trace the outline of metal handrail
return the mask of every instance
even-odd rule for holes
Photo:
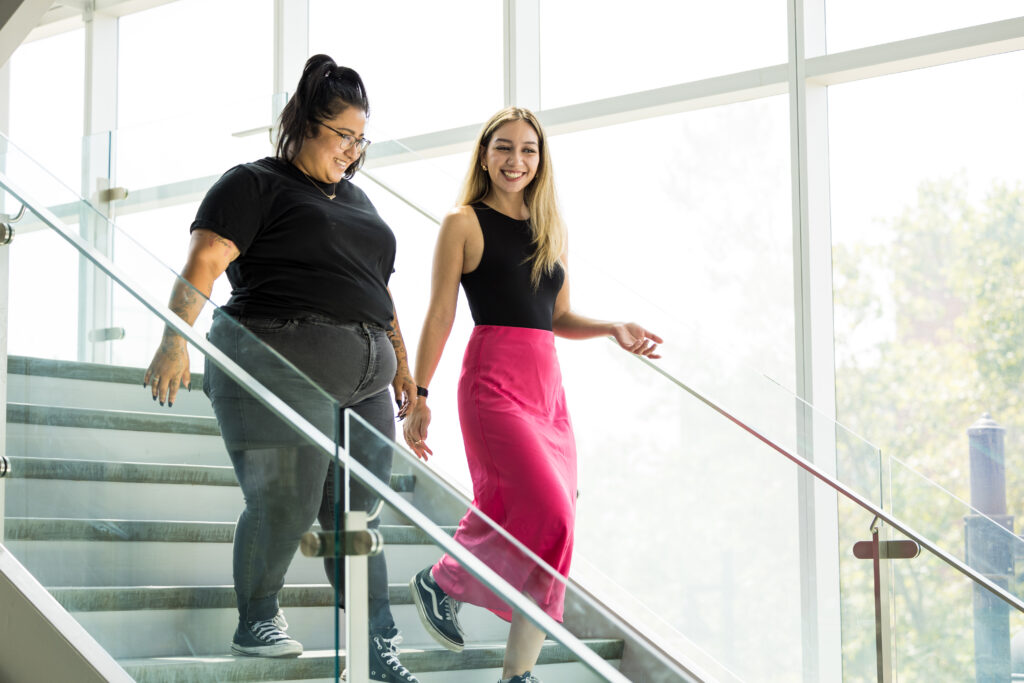
[[[560,642],[595,673],[617,683],[630,683],[625,676],[592,650],[584,645],[562,625],[517,591],[490,567],[456,542],[420,511],[372,474],[368,469],[347,455],[335,441],[326,436],[275,394],[269,390],[164,305],[148,295],[107,257],[75,233],[69,230],[46,208],[40,208],[30,195],[11,181],[5,172],[0,171],[0,185],[103,272],[127,291],[172,329],[201,351],[234,381],[243,386],[262,404],[294,428],[314,445],[319,447],[333,459],[335,454],[353,476],[426,533],[433,541],[477,578],[536,625]]]
[[[1012,606],[1024,614],[1024,602],[971,568],[962,561],[943,550],[907,525],[824,472],[811,462],[779,445],[730,413],[713,401],[704,396],[648,359],[638,357],[638,359],[701,402],[794,463],[814,477],[908,537],[912,539],[968,578],[983,586]]]
[[[647,358],[637,357],[645,364],[699,400],[821,481],[930,551],[951,566],[989,590],[1020,611],[1024,613],[1024,602],[975,571],[963,562],[940,548],[883,510],[819,469],[811,462],[779,445],[739,419]],[[440,221],[427,210],[410,200],[386,183],[364,172],[371,180],[416,211],[440,226]],[[813,409],[811,405],[804,402],[808,408]]]

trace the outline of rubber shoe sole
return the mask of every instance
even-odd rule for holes
[[[464,644],[454,642],[434,627],[426,611],[427,608],[422,599],[420,593],[420,588],[417,584],[419,573],[410,580],[410,585],[413,601],[416,607],[421,624],[426,632],[440,645],[452,652],[461,653],[464,649]]]
[[[231,651],[236,654],[245,656],[273,658],[282,658],[297,657],[302,654],[303,648],[301,644],[295,641],[288,643],[281,643],[273,645],[247,646],[242,646],[235,643],[231,644]]]

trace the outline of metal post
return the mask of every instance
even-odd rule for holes
[[[969,444],[971,507],[1012,531],[1013,518],[1007,514],[1004,450],[1004,429],[986,413],[968,429]],[[981,683],[1003,683],[1011,678],[1009,607],[982,586],[975,585],[973,589],[973,609],[976,682]],[[1001,587],[1007,588],[1014,573],[1014,560],[1009,535],[996,528],[984,516],[971,514],[965,517],[966,564]]]
[[[383,538],[379,531],[367,529],[368,514],[363,511],[351,511],[345,514],[344,532],[336,531],[310,531],[303,535],[300,547],[303,554],[309,557],[321,557],[334,556],[336,561],[345,561],[346,664],[348,681],[369,681],[369,655],[368,558],[383,551]]]
[[[8,355],[9,304],[10,288],[9,284],[10,246],[0,247],[0,458],[6,459],[7,429],[6,415],[7,411]],[[10,60],[0,65],[0,130],[10,131]],[[4,538],[5,502],[5,481],[0,477],[0,543]],[[5,142],[0,142],[0,171],[6,171],[8,150]],[[5,203],[5,199],[0,197],[0,212],[12,211],[13,207]]]
[[[917,557],[920,552],[920,547],[914,540],[880,540],[880,520],[876,516],[870,527],[873,540],[854,543],[853,554],[857,559],[871,559],[873,563],[873,576],[876,647],[876,666],[878,683],[890,683],[896,679],[894,661],[891,616],[892,610],[888,580],[889,568],[882,565],[882,560],[909,559]]]
[[[346,663],[351,681],[369,681],[369,651],[368,566],[367,555],[357,555],[346,553],[344,560],[346,569],[345,594],[346,640]],[[346,515],[346,532],[366,532],[367,514],[362,511],[348,511]]]

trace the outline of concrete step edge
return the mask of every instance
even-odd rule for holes
[[[155,658],[149,659],[122,659],[119,663],[139,683],[188,683],[213,680],[222,681],[270,681],[333,677],[335,673],[335,658],[332,650],[308,651],[296,659],[268,659],[225,656]],[[411,671],[419,673],[497,668],[501,666],[505,650],[504,643],[472,643],[460,654],[439,648],[401,648],[401,663]],[[607,638],[588,638],[581,641],[605,660],[621,659],[624,644],[622,640]],[[553,641],[545,641],[537,663],[541,665],[575,662],[579,660],[565,647]],[[345,667],[345,656],[342,652],[340,666]]]
[[[8,478],[114,482],[127,483],[183,484],[217,486],[239,486],[231,466],[184,465],[92,460],[77,460],[58,458],[12,457]],[[411,493],[415,488],[415,474],[392,474],[390,484],[392,490],[401,493]]]
[[[7,362],[8,374],[62,378],[72,380],[80,380],[106,382],[120,384],[135,384],[141,386],[145,371],[141,368],[64,360],[57,360],[23,356],[9,356]],[[202,373],[191,373],[191,387],[202,387]]]
[[[137,520],[9,517],[5,520],[5,540],[36,541],[95,541],[188,543],[232,543],[235,526],[235,522],[193,522],[158,520],[149,521]],[[415,527],[403,525],[381,525],[379,529],[383,536],[385,545],[428,545],[433,542],[426,533]],[[441,526],[447,535],[454,535],[456,526]]]
[[[152,610],[209,609],[236,608],[236,600],[233,585],[207,585],[203,586],[121,586],[99,587],[47,587],[48,592],[69,612],[108,612]],[[326,584],[287,584],[278,595],[280,606],[284,608],[301,607],[329,607],[335,604],[334,588]],[[411,591],[408,584],[389,584],[390,602],[393,606],[412,604]]]
[[[7,423],[62,427],[85,428],[220,436],[220,431],[216,419],[212,417],[188,415],[174,415],[136,411],[63,407],[21,403],[7,403]]]

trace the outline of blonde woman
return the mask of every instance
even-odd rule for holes
[[[434,255],[431,299],[417,351],[415,374],[419,397],[403,427],[406,442],[423,460],[433,453],[426,443],[430,414],[427,391],[453,324],[460,282],[464,289],[476,324],[465,352],[458,392],[459,415],[474,488],[474,505],[561,574],[567,577],[572,553],[576,495],[576,449],[554,345],[554,335],[572,339],[612,336],[625,350],[654,359],[659,337],[634,323],[608,323],[577,315],[570,307],[565,228],[558,211],[547,142],[537,118],[527,109],[511,107],[498,112],[483,126],[457,206],[443,220]],[[426,631],[447,649],[460,652],[465,640],[456,612],[463,601],[483,606],[511,623],[502,676],[503,682],[522,683],[540,680],[532,675],[545,634],[508,606],[447,555],[436,564],[421,571],[411,581],[413,596]],[[558,621],[562,621],[564,585],[543,572],[471,511],[461,521],[455,538]]]

